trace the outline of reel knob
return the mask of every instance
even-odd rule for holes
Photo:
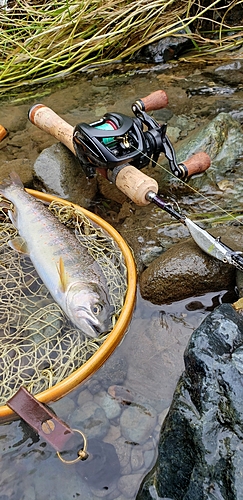
[[[187,160],[182,163],[179,164],[179,167],[182,171],[183,175],[180,175],[182,179],[190,177],[193,175],[199,174],[203,172],[209,168],[211,164],[211,159],[209,155],[204,152],[200,152],[195,154]]]
[[[141,111],[149,112],[149,111],[161,109],[167,106],[168,102],[168,98],[166,93],[162,90],[158,90],[154,92],[145,97],[138,100],[134,103],[132,107],[133,111],[134,111],[133,107],[134,105],[136,110],[136,104]]]

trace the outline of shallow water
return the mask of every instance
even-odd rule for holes
[[[19,421],[0,425],[0,450],[1,454],[0,473],[1,500],[45,500],[81,498],[87,500],[93,500],[104,497],[110,500],[134,499],[142,479],[155,462],[160,427],[170,403],[179,377],[183,370],[183,354],[189,338],[193,331],[216,305],[229,299],[226,291],[191,298],[169,305],[155,306],[141,298],[138,290],[136,307],[129,328],[123,341],[101,369],[79,388],[50,406],[69,426],[86,431],[92,457],[89,461],[75,465],[66,465],[60,462],[54,450]],[[173,113],[192,115],[199,121],[222,110],[234,110],[242,97],[242,88],[234,95],[218,95],[186,94],[187,85],[204,87],[206,78],[201,75],[201,67],[189,69],[182,65],[180,68],[170,67],[159,73],[147,72],[146,68],[138,74],[131,70],[123,75],[122,70],[100,77],[94,74],[58,84],[52,87],[47,84],[10,99],[1,105],[0,122],[12,132],[10,138],[1,144],[0,159],[4,170],[14,169],[15,162],[33,164],[40,151],[54,142],[50,137],[36,129],[27,122],[27,111],[30,106],[40,100],[64,116],[72,124],[82,121],[90,122],[108,111],[119,111],[129,115],[131,101],[163,87],[169,95],[170,107]],[[94,208],[111,222],[117,214],[109,208],[109,213],[104,214],[104,203]]]
[[[73,427],[83,430],[82,422],[83,409],[91,402],[105,406],[105,394],[109,394],[110,388],[106,390],[102,387],[103,380],[111,374],[110,386],[117,381],[116,388],[117,401],[120,410],[105,421],[105,431],[93,422],[85,430],[88,440],[88,450],[93,456],[87,471],[82,469],[88,464],[80,462],[76,465],[67,465],[60,462],[51,446],[40,439],[24,424],[18,421],[0,426],[0,447],[2,460],[0,465],[1,499],[9,499],[20,500],[35,499],[41,500],[46,498],[64,500],[74,498],[96,499],[102,497],[113,499],[135,498],[139,485],[147,470],[151,468],[156,458],[156,448],[161,423],[171,402],[172,396],[179,377],[183,370],[183,353],[191,334],[215,305],[227,299],[227,292],[213,293],[164,306],[155,306],[143,300],[138,293],[137,302],[131,323],[125,338],[103,367],[88,381],[61,400],[50,405],[60,418]],[[134,425],[132,413],[125,418],[125,412],[136,409],[134,419],[141,415],[140,429],[138,420]],[[110,449],[103,443],[108,443],[115,447]],[[111,478],[109,473],[110,467],[114,466]],[[125,373],[118,373],[124,369]]]

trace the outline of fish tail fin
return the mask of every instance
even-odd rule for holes
[[[0,184],[0,192],[3,196],[4,194],[10,186],[17,186],[20,188],[24,189],[24,186],[18,174],[14,171],[10,173],[8,178],[1,181]]]

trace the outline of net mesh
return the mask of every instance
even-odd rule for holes
[[[4,405],[23,384],[31,393],[36,394],[51,387],[62,380],[86,362],[97,350],[107,337],[109,331],[95,339],[86,337],[81,331],[74,327],[64,314],[62,310],[54,301],[36,272],[28,256],[19,253],[11,249],[7,241],[17,235],[17,231],[11,222],[7,214],[6,208],[1,208],[0,217],[0,381],[0,405]],[[115,308],[112,320],[113,328],[122,309],[127,288],[127,278],[126,267],[121,249],[110,235],[87,217],[82,212],[71,206],[67,206],[55,201],[50,204],[49,208],[60,221],[74,231],[79,242],[97,261],[101,267],[107,281],[111,305]]]

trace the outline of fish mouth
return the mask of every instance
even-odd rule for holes
[[[108,314],[107,304],[102,294],[103,290],[97,287],[97,283],[86,284],[75,282],[70,285],[67,291],[65,304],[66,308],[66,312],[69,318],[75,326],[88,336],[96,339],[99,335],[108,331],[108,319],[110,323],[110,314]]]
[[[100,334],[101,333],[97,327],[87,318],[84,318],[84,316],[80,322],[80,328],[82,331],[84,333],[89,336],[93,338],[97,338]]]

